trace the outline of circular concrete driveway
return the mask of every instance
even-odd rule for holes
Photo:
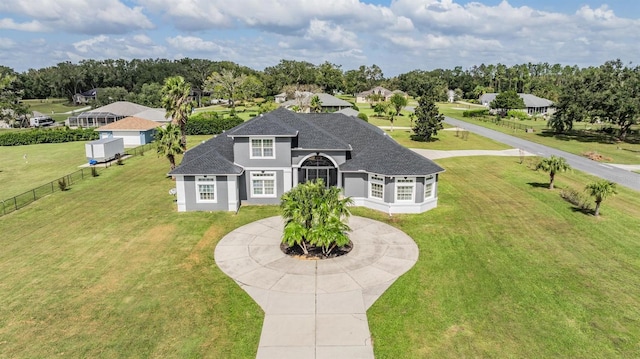
[[[266,312],[258,352],[258,358],[373,358],[373,350],[365,312],[395,280],[413,266],[418,258],[418,248],[412,238],[396,228],[380,222],[361,217],[353,216],[348,220],[351,228],[350,237],[354,246],[349,254],[337,258],[321,260],[306,260],[289,257],[282,252],[279,246],[282,237],[283,221],[281,217],[266,218],[238,228],[221,239],[215,250],[215,260],[220,269],[238,283]]]

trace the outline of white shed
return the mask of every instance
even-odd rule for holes
[[[89,161],[94,160],[98,162],[104,162],[112,160],[120,156],[124,153],[124,142],[122,138],[102,138],[85,144],[86,157]]]

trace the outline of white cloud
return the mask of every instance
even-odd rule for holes
[[[142,12],[143,7],[129,7],[119,0],[84,1],[80,0],[33,0],[29,1],[17,0],[4,0],[0,5],[0,12],[4,14],[13,14],[17,16],[30,18],[32,23],[37,23],[39,26],[31,25],[24,29],[17,29],[27,31],[45,31],[49,29],[63,30],[69,32],[85,34],[110,34],[125,33],[132,30],[145,29],[150,29],[154,27],[152,23]],[[7,19],[14,23],[14,19]]]
[[[46,61],[62,61],[87,58],[178,57],[199,57],[228,60],[259,69],[276,64],[283,58],[319,63],[327,61],[343,64],[344,70],[375,62],[388,74],[420,68],[467,66],[482,63],[558,62],[569,64],[596,64],[618,57],[626,61],[640,62],[640,20],[631,18],[629,14],[616,14],[609,6],[582,5],[566,13],[543,10],[534,0],[518,1],[530,6],[519,6],[503,1],[495,5],[484,4],[479,0],[462,4],[462,0],[391,0],[390,5],[372,5],[359,0],[34,0],[5,0],[0,3],[0,28],[20,33],[23,37],[1,34],[7,39],[20,44],[26,43],[33,32],[52,32],[38,50],[48,49]],[[91,36],[70,44],[60,32]],[[0,56],[8,65],[27,66],[16,56]],[[33,58],[25,51],[23,59]]]
[[[14,30],[30,32],[40,32],[47,31],[50,30],[40,22],[36,20],[31,21],[27,22],[18,23],[14,20],[10,18],[4,18],[0,20],[0,29]]]
[[[175,26],[180,29],[190,31],[200,30],[230,26],[231,20],[222,13],[219,9],[224,8],[224,4],[219,4],[215,1],[187,0],[139,0],[140,3],[152,12],[161,14],[165,21],[174,23]],[[227,3],[238,2],[236,1],[230,1]]]
[[[203,54],[214,55],[221,55],[227,58],[237,56],[236,52],[232,48],[224,46],[212,41],[205,40],[201,38],[193,36],[178,36],[174,37],[170,37],[166,39],[167,43],[173,48],[180,51]]]
[[[155,44],[147,37],[143,35],[138,35],[131,37],[113,37],[105,35],[100,35],[73,43],[71,48],[59,52],[73,61],[76,59],[96,59],[119,58],[129,59],[138,58],[151,58],[167,56],[167,52],[165,47]]]

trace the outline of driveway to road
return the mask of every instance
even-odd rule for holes
[[[461,127],[469,131],[477,134],[525,151],[541,156],[546,157],[553,155],[564,157],[573,168],[590,174],[616,183],[640,192],[640,175],[632,172],[603,163],[601,163],[576,155],[509,135],[483,127],[445,116],[445,122],[451,125]]]

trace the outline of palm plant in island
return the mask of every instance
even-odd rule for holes
[[[571,166],[566,162],[565,158],[552,155],[548,158],[543,159],[536,165],[536,170],[542,170],[549,173],[550,178],[549,185],[549,189],[554,189],[554,182],[556,173],[571,170]]]
[[[179,126],[181,134],[181,145],[183,150],[186,150],[186,124],[189,116],[194,107],[194,102],[190,99],[191,89],[191,84],[185,81],[182,76],[175,76],[166,78],[162,90],[162,103],[163,107],[166,111],[166,118],[172,117],[172,123]]]
[[[322,179],[301,184],[282,195],[280,205],[285,223],[282,240],[288,247],[299,246],[305,255],[315,248],[319,248],[324,256],[329,256],[336,247],[343,247],[350,242],[347,232],[351,229],[345,222],[350,215],[349,206],[353,204],[353,200],[349,197],[341,198],[341,190],[336,187],[326,187]]]
[[[175,156],[183,153],[183,151],[180,128],[176,125],[171,124],[167,124],[165,128],[159,128],[156,132],[155,139],[158,155],[164,155],[169,161],[171,170],[175,169],[176,165],[175,160]]]
[[[594,215],[599,217],[600,206],[602,201],[608,197],[612,195],[617,194],[616,188],[616,184],[612,182],[606,180],[596,181],[598,182],[589,183],[585,188],[589,195],[595,198],[595,205]]]

